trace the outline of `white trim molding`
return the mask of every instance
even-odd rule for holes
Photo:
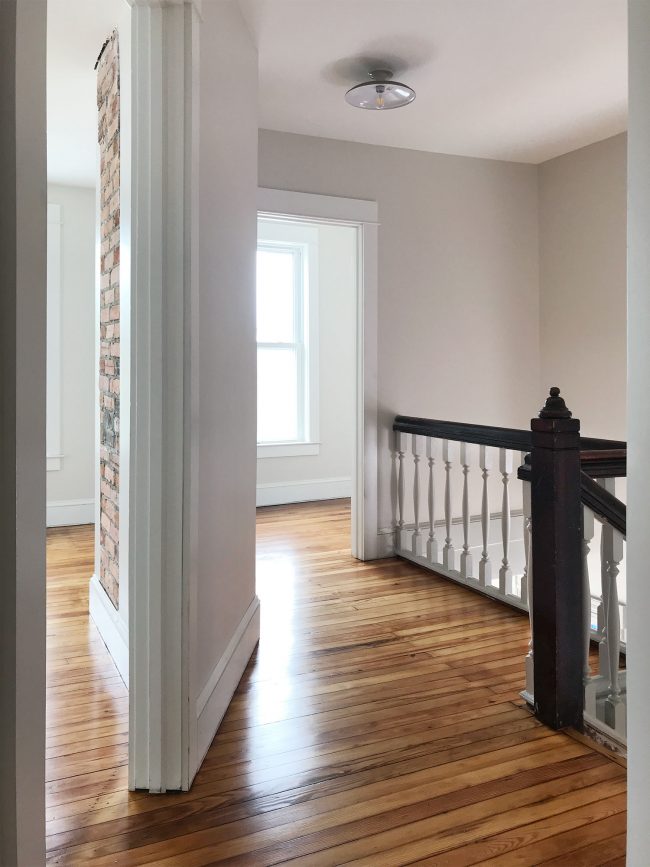
[[[129,658],[128,627],[120,613],[113,605],[96,575],[92,575],[89,584],[89,613],[121,676],[127,688],[129,684]]]
[[[370,560],[383,556],[378,533],[378,488],[377,484],[378,454],[377,384],[378,204],[372,201],[265,188],[258,188],[258,215],[262,217],[283,218],[324,223],[339,223],[357,227],[358,244],[358,274],[357,278],[355,438],[352,485],[352,554],[360,560]]]
[[[378,220],[377,202],[373,201],[260,187],[258,191],[258,211],[263,216],[311,219],[321,222],[335,222],[377,224]]]
[[[315,456],[319,454],[320,450],[320,442],[288,442],[284,443],[257,443],[257,455],[258,459],[291,457],[306,456]]]
[[[352,479],[348,477],[305,480],[277,483],[265,483],[257,485],[257,507],[344,498],[350,498],[352,494]]]
[[[95,520],[95,498],[90,499],[80,499],[53,501],[46,502],[46,519],[47,527],[55,527],[94,524]]]
[[[157,9],[167,7],[189,5],[193,6],[196,13],[200,18],[202,13],[202,0],[127,0],[130,6],[135,7],[152,8]]]
[[[48,202],[47,209],[47,355],[46,464],[47,472],[59,471],[63,468],[62,439],[62,357],[61,320],[63,299],[62,276],[62,209],[60,204]]]
[[[215,735],[258,642],[260,637],[260,600],[255,596],[239,624],[223,655],[211,673],[196,702],[197,748],[197,770],[200,765]]]

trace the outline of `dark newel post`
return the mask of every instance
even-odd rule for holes
[[[582,728],[583,700],[583,667],[581,549],[580,421],[572,418],[558,388],[554,387],[538,417],[532,420],[531,483],[531,502],[533,571],[534,683],[535,715],[545,724],[555,729],[571,726]]]

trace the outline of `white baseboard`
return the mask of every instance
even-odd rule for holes
[[[127,688],[129,681],[129,659],[128,626],[115,608],[96,575],[93,575],[90,580],[89,593],[89,612]]]
[[[257,485],[257,506],[266,506],[351,497],[352,491],[352,480],[348,477],[319,479],[280,483],[265,483]]]
[[[223,655],[213,670],[196,703],[197,735],[197,762],[191,776],[196,772],[209,748],[252,654],[259,640],[260,632],[260,600],[255,596],[239,624]]]
[[[71,500],[51,501],[46,504],[46,527],[72,526],[77,525],[92,524],[95,520],[95,503],[94,499],[77,499]]]

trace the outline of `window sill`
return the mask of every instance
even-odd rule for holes
[[[320,447],[320,443],[316,442],[288,442],[284,443],[257,444],[257,458],[280,458],[300,456],[313,456],[319,454]]]

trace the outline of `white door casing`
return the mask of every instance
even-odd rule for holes
[[[197,273],[196,202],[199,7],[189,0],[162,3],[157,0],[129,0],[132,4],[133,171],[132,218],[133,227],[131,329],[132,334],[129,529],[130,736],[129,747],[129,787],[157,792],[189,788],[189,605],[193,541],[190,516],[196,501],[196,475],[189,422],[192,410],[192,372],[196,349],[196,333],[194,329]]]

